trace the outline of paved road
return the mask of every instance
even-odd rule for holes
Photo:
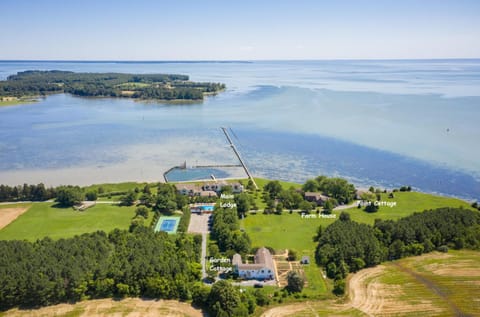
[[[358,203],[357,201],[354,202],[348,205],[342,205],[338,206],[333,209],[334,211],[348,209],[353,207],[357,207]]]

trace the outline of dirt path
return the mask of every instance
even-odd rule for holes
[[[178,317],[182,316],[193,317],[202,317],[203,315],[201,311],[193,308],[191,305],[171,300],[144,300],[137,298],[128,298],[120,301],[110,299],[92,300],[81,302],[74,304],[62,304],[34,310],[22,310],[14,309],[6,312],[6,316],[23,317],[29,316],[33,317],[62,316],[100,317],[100,316],[129,317],[148,317],[165,316]]]
[[[347,209],[355,207],[357,207],[358,203],[356,201],[352,203],[347,205],[341,205],[334,208],[333,209],[334,211],[338,211]]]
[[[24,206],[26,207],[5,208],[0,208],[0,229],[4,228],[5,227],[26,211],[31,207],[29,206]]]
[[[382,277],[388,274],[386,265],[380,265],[376,267],[362,270],[352,276],[349,282],[349,296],[350,302],[346,304],[370,316],[406,315],[421,311],[427,315],[432,315],[445,314],[444,308],[440,307],[430,300],[426,299],[416,301],[412,303],[407,300],[401,299],[405,296],[410,296],[402,285],[381,282]],[[405,272],[398,266],[396,267],[404,273],[408,274],[415,278],[417,282],[424,284],[430,291],[434,290],[423,283],[421,279],[416,279],[419,275],[407,268]],[[442,299],[447,302],[447,297],[443,296]],[[456,316],[463,316],[461,313]]]
[[[373,315],[381,311],[385,300],[383,295],[384,293],[381,287],[381,284],[377,282],[378,279],[382,274],[385,268],[384,266],[380,265],[373,268],[365,269],[353,275],[348,284],[348,292],[351,306],[369,315]],[[371,282],[367,283],[371,278]]]

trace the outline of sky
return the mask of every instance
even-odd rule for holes
[[[0,60],[273,60],[296,59],[364,59],[457,58],[480,58],[480,0],[335,0],[255,1],[173,0],[128,0],[0,0]]]

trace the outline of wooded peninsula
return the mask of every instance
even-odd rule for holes
[[[7,80],[0,81],[0,97],[6,98],[10,97],[17,98],[43,96],[59,93],[69,93],[76,96],[89,97],[116,97],[140,99],[166,100],[170,101],[181,100],[189,101],[194,100],[203,100],[204,96],[215,94],[224,89],[225,85],[221,83],[197,82],[190,81],[188,75],[168,74],[138,74],[116,73],[80,73],[54,70],[50,71],[28,70],[7,77]]]

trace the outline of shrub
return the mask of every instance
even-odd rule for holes
[[[338,279],[334,281],[334,286],[333,293],[338,296],[344,295],[345,293],[345,280],[343,279]]]
[[[93,191],[89,191],[91,192],[87,192],[85,196],[86,198],[86,200],[91,201],[96,201],[97,199],[97,192]]]
[[[448,246],[444,245],[440,246],[437,248],[437,251],[441,252],[446,253],[449,251]]]
[[[298,293],[302,291],[304,286],[304,280],[298,273],[294,271],[290,271],[287,275],[287,290],[292,293]]]
[[[136,214],[137,218],[139,216],[144,218],[147,219],[149,214],[149,209],[144,206],[140,206],[136,208]]]
[[[289,250],[288,253],[288,261],[296,261],[297,257],[297,255],[296,251],[292,250]]]

